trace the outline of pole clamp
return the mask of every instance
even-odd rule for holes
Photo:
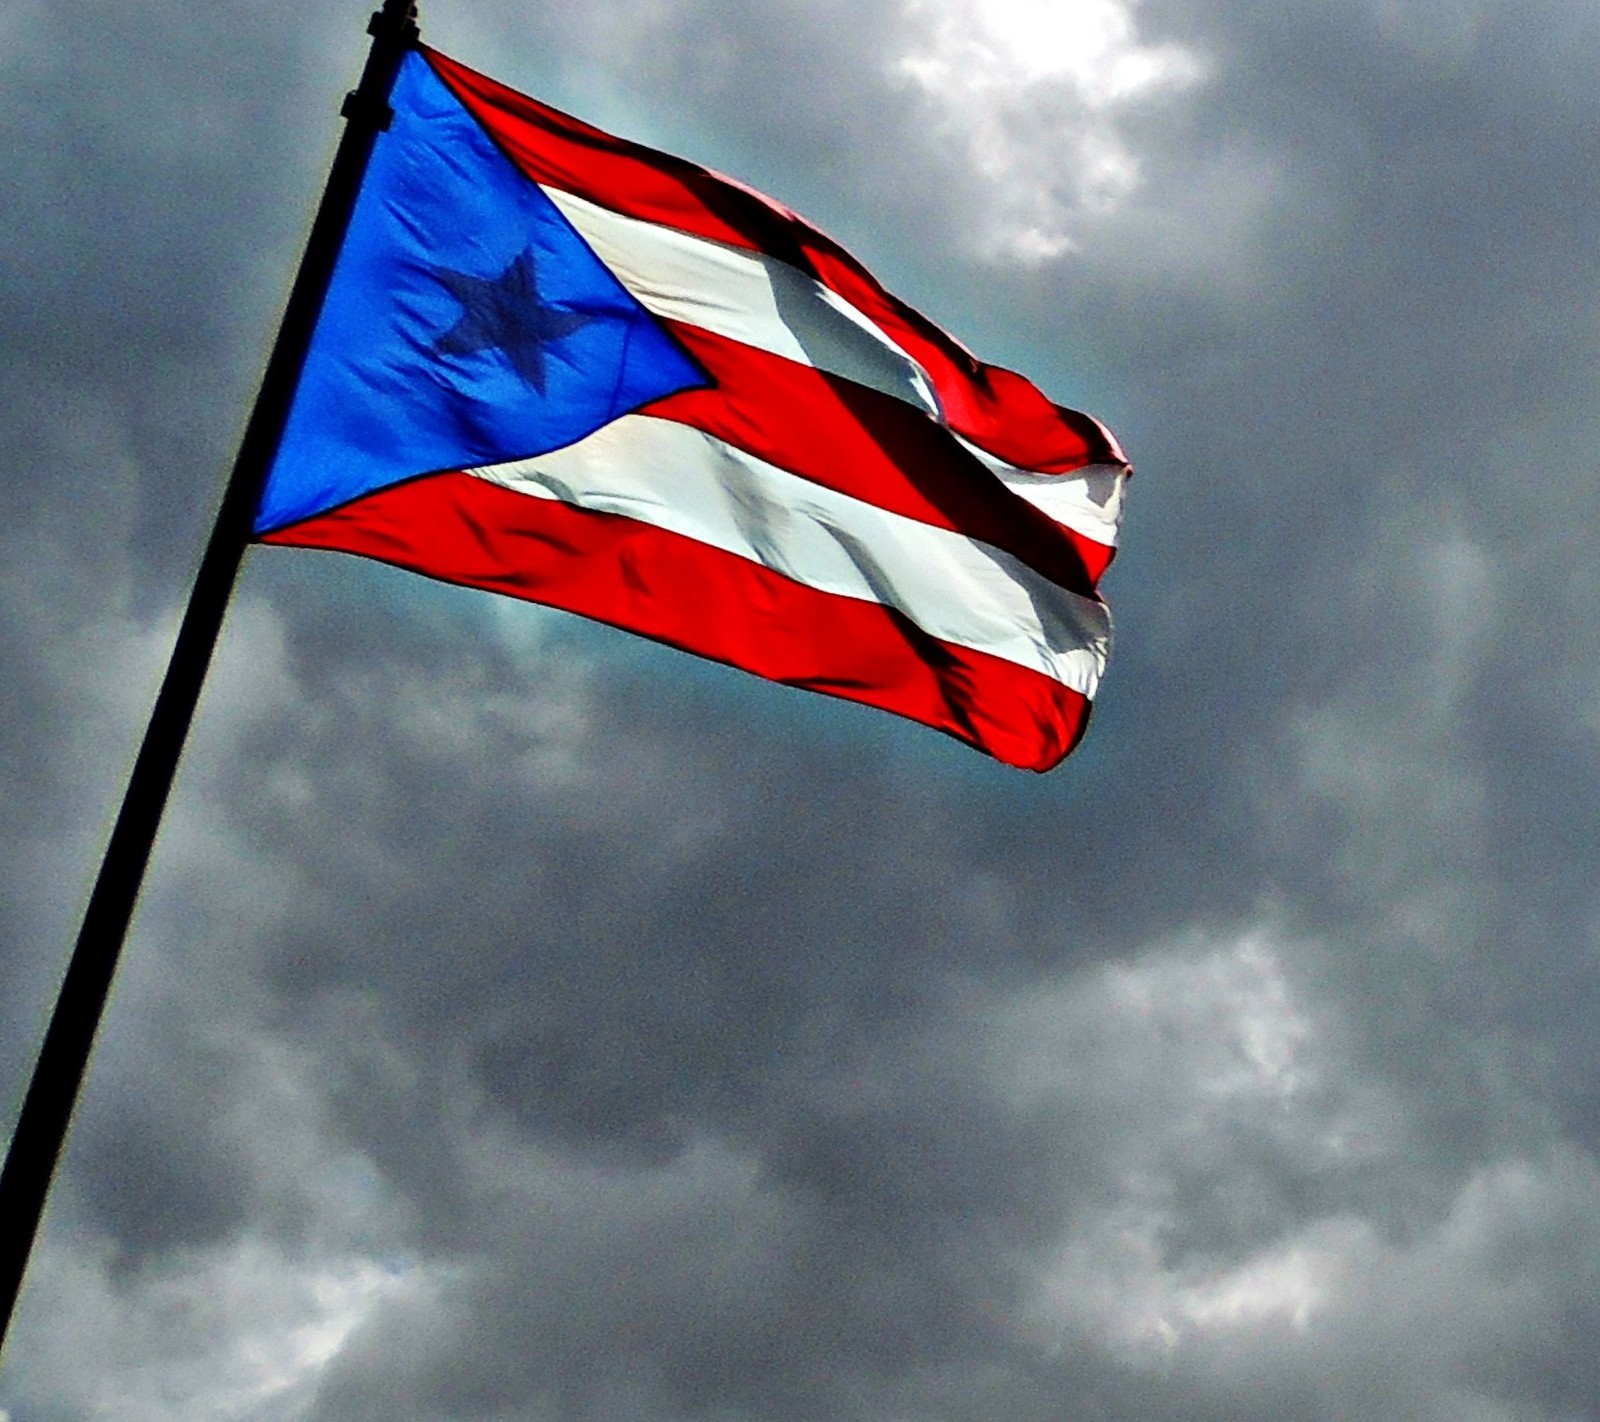
[[[387,102],[364,95],[358,89],[347,92],[340,109],[340,115],[346,119],[367,124],[379,131],[388,131],[395,113]]]

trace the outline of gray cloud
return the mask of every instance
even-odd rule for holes
[[[1109,419],[1137,461],[1127,546],[1108,581],[1120,642],[1088,742],[1062,771],[1035,781],[871,713],[759,685],[608,633],[340,559],[264,550],[252,556],[168,823],[0,1384],[0,1406],[22,1418],[504,1419],[1574,1418],[1594,1414],[1597,1289],[1595,736],[1600,594],[1587,530],[1596,435],[1594,129],[1584,101],[1600,31],[1580,8],[1519,3],[1109,6],[1123,50],[1184,56],[1188,77],[1108,109],[1047,73],[1030,108],[995,90],[1009,163],[985,169],[972,114],[905,81],[940,11],[793,2],[742,16],[684,3],[428,12],[430,40],[508,81],[748,178],[816,217],[965,340]],[[0,276],[1,658],[0,1074],[16,1099],[270,329],[359,51],[359,17],[307,2],[284,16],[34,5],[2,20],[9,171]],[[1085,132],[1136,160],[1125,184],[1086,202]],[[1074,250],[1021,252],[995,236],[1045,213]]]

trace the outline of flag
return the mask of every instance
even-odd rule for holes
[[[422,47],[407,54],[348,229],[255,520],[256,541],[356,553],[447,581],[567,609],[771,679],[879,707],[940,729],[1012,765],[1047,770],[1078,743],[1110,648],[1110,622],[1096,585],[1114,553],[1127,463],[1114,437],[1094,418],[1056,405],[1018,374],[985,364],[885,289],[837,244],[778,203],[711,171],[603,133]]]

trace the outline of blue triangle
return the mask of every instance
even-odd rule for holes
[[[422,55],[408,54],[391,98],[396,117],[374,152],[257,515],[257,534],[294,523],[417,475],[509,461],[566,446],[653,399],[709,383],[703,371],[608,270],[535,183],[521,174],[435,75]]]

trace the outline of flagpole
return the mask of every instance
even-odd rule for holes
[[[13,1135],[0,1180],[0,1350],[3,1346],[162,814],[251,531],[262,485],[278,448],[298,379],[373,147],[392,117],[388,97],[405,54],[418,40],[414,0],[385,0],[367,28],[374,38],[359,85],[347,95],[341,113],[347,120],[284,314],[125,794]]]

